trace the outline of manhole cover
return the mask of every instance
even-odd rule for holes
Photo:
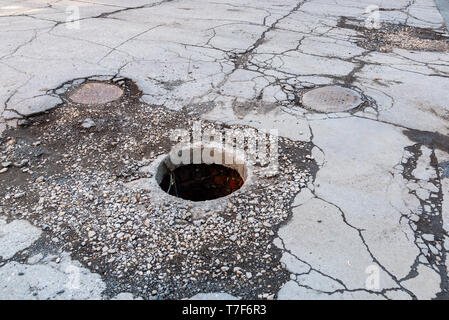
[[[115,85],[106,83],[96,82],[90,82],[84,84],[74,92],[74,93],[70,95],[70,99],[74,102],[84,104],[103,104],[114,101],[120,98],[123,94],[123,90],[119,87]]]
[[[350,110],[359,106],[363,101],[363,100],[360,94],[354,90],[338,86],[328,86],[310,90],[302,96],[302,104],[307,108],[317,111],[326,113],[341,112]]]
[[[186,200],[195,201],[203,201],[217,199],[228,195],[240,189],[244,182],[239,173],[235,170],[225,166],[214,164],[189,164],[177,168],[172,172],[167,172],[160,185],[163,190],[171,195],[179,197]]]

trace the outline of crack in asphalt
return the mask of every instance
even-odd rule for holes
[[[444,243],[445,237],[449,236],[443,226],[442,211],[443,194],[442,192],[441,177],[438,168],[438,162],[436,158],[434,147],[429,146],[431,151],[430,158],[428,162],[432,168],[435,177],[431,177],[426,181],[416,178],[413,173],[417,169],[419,159],[424,156],[422,150],[423,144],[419,143],[403,148],[410,156],[402,160],[402,165],[404,169],[400,173],[405,180],[417,183],[423,188],[422,184],[432,185],[432,188],[424,189],[428,191],[428,197],[424,199],[417,194],[417,190],[408,188],[410,194],[414,196],[420,203],[420,209],[416,212],[410,212],[411,215],[417,215],[419,219],[413,219],[408,215],[403,213],[402,218],[407,219],[411,230],[413,230],[415,237],[414,242],[419,251],[414,263],[411,267],[410,273],[400,280],[400,282],[415,278],[418,274],[417,268],[421,264],[429,267],[439,274],[441,281],[440,287],[441,291],[437,294],[437,298],[446,300],[449,296],[448,285],[448,277],[446,264],[447,254]],[[421,256],[425,257],[427,263],[419,261]]]
[[[216,29],[222,26],[243,23],[237,22],[215,26],[209,29],[213,33],[203,45],[176,43],[185,46],[218,51],[223,53],[223,57],[214,59],[224,71],[225,65],[232,64],[234,68],[228,72],[222,72],[224,78],[204,94],[191,99],[207,97],[210,93],[218,92],[229,81],[231,76],[238,70],[250,71],[259,74],[251,79],[254,83],[255,98],[261,100],[266,89],[271,86],[279,86],[287,98],[283,100],[277,100],[285,112],[289,111],[285,105],[298,104],[298,87],[306,87],[310,85],[305,81],[293,85],[289,82],[302,76],[327,78],[350,88],[358,79],[357,75],[367,66],[379,66],[383,64],[365,60],[375,49],[369,49],[347,58],[335,55],[323,55],[305,52],[300,48],[307,37],[318,36],[333,38],[329,33],[339,27],[331,26],[327,31],[316,33],[318,26],[307,33],[279,27],[280,23],[295,13],[301,11],[301,7],[309,1],[305,0],[297,3],[293,8],[269,25],[268,21],[274,14],[267,9],[248,6],[235,6],[231,4],[225,4],[233,7],[257,9],[266,13],[261,24],[242,21],[247,24],[267,27],[245,51],[220,49],[211,44],[218,34]],[[449,173],[440,174],[434,148],[439,148],[446,151],[446,140],[434,134],[431,145],[427,144],[432,151],[430,162],[438,177],[425,182],[435,185],[439,192],[430,192],[429,199],[419,199],[421,206],[420,219],[417,223],[411,220],[405,213],[401,217],[409,220],[409,224],[415,235],[415,244],[421,252],[415,259],[408,275],[399,279],[380,263],[371,251],[363,236],[364,230],[350,224],[346,219],[344,211],[337,205],[317,196],[314,190],[310,190],[316,198],[333,206],[340,212],[343,222],[349,227],[357,231],[359,237],[373,261],[395,281],[399,288],[385,288],[380,291],[373,291],[365,289],[348,289],[340,279],[334,278],[321,272],[286,249],[282,239],[283,251],[293,256],[299,261],[309,266],[309,271],[299,275],[308,274],[313,271],[342,285],[344,289],[326,292],[328,294],[362,291],[388,298],[386,294],[390,291],[403,291],[415,300],[417,295],[404,287],[402,283],[417,276],[417,269],[420,264],[419,257],[424,255],[429,261],[427,265],[441,276],[441,291],[437,294],[438,298],[449,298],[448,290],[449,282],[446,266],[446,257],[447,251],[444,246],[444,238],[448,233],[443,229],[442,212],[443,196],[441,182]],[[337,75],[330,73],[303,74],[290,72],[273,67],[275,59],[279,59],[284,66],[282,58],[292,52],[298,52],[308,56],[324,58],[352,64],[352,69],[345,75]],[[449,65],[443,61],[422,62],[403,55],[395,51],[392,55],[398,57],[409,64],[388,65],[393,70],[432,77],[449,78],[449,72],[440,69]],[[301,35],[292,48],[279,53],[265,53],[272,56],[263,61],[257,60],[257,50],[266,42],[268,33],[276,30],[285,30]],[[75,21],[90,19],[115,19],[114,15],[128,11],[150,8],[174,1],[164,0],[159,2],[132,7],[108,5],[119,9],[92,17],[81,18]],[[426,143],[419,143],[405,148],[413,156],[407,160],[406,170],[400,174],[408,181],[416,180],[412,173],[421,154],[420,148]],[[416,130],[397,123],[379,119],[379,110],[374,100],[368,105],[376,111],[376,119],[358,114],[350,114],[349,116],[375,121],[413,132],[418,136],[425,136],[428,132]],[[110,49],[97,63],[101,62],[115,51],[123,52],[131,56],[131,54],[118,50],[121,46],[162,25],[157,25],[130,37],[113,47],[104,45],[91,41],[91,43]],[[14,113],[18,116],[9,119],[25,119],[30,118],[7,106],[12,99],[31,79],[30,77],[24,84],[16,88],[5,101],[2,116],[7,112]],[[13,51],[0,57],[0,60],[5,60],[16,55],[22,49],[37,40],[40,34],[36,29],[31,29],[34,33],[31,38],[17,46]],[[16,17],[21,16],[55,23],[46,33],[54,36],[71,38],[51,33],[55,28],[67,22],[39,18],[29,14],[2,16],[5,17]],[[409,13],[416,1],[410,1],[405,7],[398,9],[381,8],[381,11],[398,11],[407,14],[405,25],[411,18],[425,22]],[[435,245],[421,236],[425,233],[433,234],[442,247],[434,254]],[[120,66],[113,78],[117,78],[128,65],[138,60],[133,58]],[[264,79],[269,83],[259,88],[256,83],[258,79]],[[322,121],[307,119],[311,135],[310,142],[313,143],[314,135],[309,121]],[[429,72],[413,70],[413,66],[425,66]],[[323,120],[340,119],[344,117],[328,117]],[[277,77],[269,74],[273,70],[277,71]],[[324,150],[318,146],[314,145],[322,152],[326,161]],[[152,79],[157,83],[164,85],[159,79]],[[299,286],[310,288],[309,286],[296,282]],[[433,208],[430,212],[424,208],[429,206]],[[86,38],[77,40],[89,42]],[[51,91],[53,92],[62,87],[63,85]],[[423,245],[418,244],[417,239],[421,241]],[[95,4],[96,2],[80,1]],[[394,97],[390,96],[393,105]],[[350,41],[351,37],[344,39]],[[411,191],[415,196],[417,192]],[[426,248],[428,253],[423,253]],[[52,8],[51,3],[47,7]],[[388,94],[380,90],[384,95]]]

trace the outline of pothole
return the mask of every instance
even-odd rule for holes
[[[197,202],[218,199],[229,195],[239,190],[244,184],[247,177],[247,168],[235,155],[232,151],[224,151],[224,149],[201,145],[191,148],[187,147],[176,151],[165,158],[160,164],[157,169],[156,180],[162,190],[171,195],[186,200]],[[178,161],[183,154],[187,157],[187,161]],[[193,161],[194,158],[202,160]],[[207,154],[206,161],[204,155]]]
[[[449,51],[449,38],[447,33],[443,33],[436,30],[391,23],[382,23],[381,29],[369,29],[363,26],[363,22],[349,17],[342,17],[338,23],[338,27],[357,31],[361,33],[361,37],[357,43],[359,46],[368,50],[383,52],[390,52],[395,48],[420,51],[443,52]]]
[[[237,171],[231,168],[215,164],[191,164],[179,167],[173,171],[168,171],[162,180],[160,185],[163,190],[171,195],[179,197],[186,200],[195,201],[205,201],[220,198],[228,195],[240,189],[243,184],[243,179]]]
[[[265,166],[244,158],[242,162],[224,160],[221,165],[237,170],[244,181],[242,187],[230,195],[211,201],[194,202],[168,195],[159,186],[163,178],[162,161],[173,164],[172,171],[179,167],[166,157],[175,154],[177,144],[173,146],[172,128],[184,129],[194,137],[196,118],[188,118],[181,112],[170,111],[163,107],[146,105],[134,100],[124,99],[131,90],[122,85],[125,93],[121,103],[114,103],[106,109],[97,104],[87,108],[68,102],[49,113],[38,116],[29,127],[7,131],[0,143],[0,159],[12,163],[0,179],[0,206],[3,210],[2,215],[8,219],[25,219],[46,232],[53,241],[64,244],[64,248],[93,272],[100,273],[108,282],[111,293],[130,291],[145,298],[178,299],[194,295],[199,292],[224,292],[247,299],[256,299],[262,294],[275,295],[290,276],[280,261],[283,252],[272,244],[279,225],[286,223],[291,213],[291,207],[298,193],[314,180],[318,167],[310,157],[314,144],[278,137],[275,142],[267,137],[259,141],[267,141],[276,155],[278,174],[272,177],[265,177]],[[244,133],[251,128],[238,125],[226,126],[212,122],[204,122],[199,126],[204,138],[207,132],[243,132],[246,137],[242,147],[220,143],[225,155],[233,155],[231,150],[251,150],[255,135]],[[105,130],[77,130],[80,121],[89,117],[99,125],[103,120]],[[202,159],[199,164],[220,164],[219,159],[208,161],[206,148],[193,148],[202,151]],[[30,160],[21,168],[13,166],[25,159]],[[141,183],[133,188],[126,187],[132,180]],[[202,145],[211,146],[210,139],[200,139]],[[194,142],[186,146],[180,142],[181,147],[197,146]],[[186,160],[183,166],[194,163]]]
[[[302,97],[302,103],[306,108],[325,113],[343,112],[348,111],[357,107],[363,103],[363,98],[359,93],[351,89],[339,86],[326,86],[315,89],[313,89],[305,93]]]
[[[123,95],[123,91],[120,87],[113,84],[98,82],[86,82],[73,92],[70,96],[70,100],[76,103],[85,104],[103,104],[117,100]]]

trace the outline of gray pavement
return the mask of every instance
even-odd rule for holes
[[[7,144],[15,129],[26,121],[66,103],[63,96],[69,81],[132,79],[141,91],[142,114],[149,105],[162,108],[170,115],[186,110],[211,123],[274,130],[291,145],[309,145],[317,174],[302,183],[290,204],[282,210],[289,216],[274,226],[265,221],[265,227],[273,236],[272,246],[281,253],[271,258],[283,268],[279,272],[280,286],[263,282],[267,293],[224,292],[218,284],[206,293],[196,289],[182,298],[222,298],[245,297],[269,299],[429,299],[449,297],[448,277],[449,177],[445,172],[449,157],[449,65],[447,24],[449,2],[443,0],[351,1],[347,0],[221,1],[192,0],[160,1],[146,0],[50,1],[17,0],[0,6],[0,128],[3,133],[2,162],[8,161]],[[159,294],[128,279],[130,293],[107,290],[110,279],[91,267],[93,262],[73,249],[62,248],[35,214],[39,197],[50,197],[44,201],[58,203],[58,194],[33,194],[36,204],[20,207],[20,189],[9,175],[13,166],[5,164],[0,174],[3,187],[0,194],[0,299],[63,299],[150,298]],[[355,109],[335,110],[334,104],[313,108],[314,101],[302,104],[303,95],[313,89],[328,86],[351,88]],[[89,229],[70,221],[78,244],[118,224]],[[257,275],[263,279],[265,270],[234,270],[246,282]],[[47,225],[56,224],[58,215],[53,216],[53,204],[47,213]],[[105,266],[116,253],[110,248],[103,254]],[[206,229],[195,224],[193,234],[200,235]],[[94,246],[109,245],[106,238],[99,238]],[[91,192],[86,184],[79,195]]]
[[[435,0],[435,2],[437,6],[440,13],[444,19],[446,27],[449,31],[449,1],[445,0]]]

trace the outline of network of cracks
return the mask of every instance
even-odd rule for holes
[[[164,162],[176,143],[171,137],[174,128],[194,134],[191,129],[200,121],[202,131],[224,132],[231,130],[251,133],[243,140],[243,150],[250,150],[255,128],[240,124],[230,125],[215,121],[205,121],[201,117],[203,111],[200,106],[192,113],[192,105],[178,111],[141,102],[142,93],[131,79],[100,76],[73,80],[47,92],[62,99],[62,103],[52,110],[20,119],[18,128],[5,131],[1,139],[0,208],[9,221],[25,219],[45,231],[42,239],[58,239],[51,245],[72,254],[73,258],[106,280],[109,296],[126,290],[144,298],[185,298],[200,292],[226,292],[240,298],[276,298],[279,291],[289,281],[301,282],[281,260],[287,250],[273,243],[279,239],[279,229],[291,221],[297,195],[309,193],[320,167],[312,155],[312,150],[320,149],[313,142],[313,137],[307,142],[278,137],[276,150],[279,154],[276,174],[266,174],[266,165],[260,159],[248,160],[238,168],[212,161],[171,167]],[[448,138],[435,133],[403,130],[414,144],[405,148],[403,162],[393,169],[392,176],[424,184],[414,174],[423,153],[430,158],[436,176],[428,181],[431,191],[428,199],[420,200],[422,212],[418,217],[403,217],[415,232],[420,255],[407,278],[413,278],[420,265],[429,266],[441,276],[441,291],[437,297],[447,297],[447,271],[443,244],[446,234],[442,227],[442,194],[441,179],[449,175],[447,164],[437,162],[434,149],[449,150]],[[362,61],[347,77],[335,79],[335,84],[304,87],[281,86],[290,96],[288,103],[313,113],[353,113],[368,107],[377,108],[375,101],[353,85],[355,73],[363,67]],[[341,18],[337,25],[341,28],[352,29],[362,34],[357,45],[369,51],[389,52],[394,48],[443,52],[448,50],[446,36],[426,29],[399,25],[387,25],[379,31],[359,27],[352,19]],[[254,48],[234,58],[236,69],[245,68]],[[245,106],[258,107],[257,103],[249,100]],[[400,286],[402,290],[415,299],[414,293]],[[410,189],[410,194],[418,196],[419,190]],[[246,111],[234,106],[235,113]],[[19,258],[25,261],[30,257],[24,255]]]
[[[162,156],[169,154],[173,146],[170,135],[174,128],[190,131],[197,118],[191,118],[182,111],[170,111],[164,108],[142,104],[139,100],[140,92],[132,80],[118,79],[106,82],[89,79],[85,81],[73,81],[55,90],[65,101],[53,110],[30,118],[16,129],[6,131],[2,138],[1,158],[8,166],[0,182],[0,191],[4,196],[1,202],[3,213],[9,220],[26,219],[42,229],[50,239],[57,238],[62,248],[94,272],[100,273],[108,282],[111,294],[126,291],[133,292],[143,297],[152,298],[155,291],[160,298],[181,298],[200,292],[227,292],[243,298],[275,297],[281,286],[290,278],[280,261],[282,251],[272,244],[280,226],[289,219],[291,205],[296,194],[312,180],[318,168],[311,156],[312,143],[292,141],[279,136],[277,144],[280,153],[278,174],[266,175],[264,166],[256,161],[251,166],[251,179],[246,180],[246,172],[213,163],[182,166],[172,172],[177,182],[177,189],[168,190],[170,183],[170,173],[153,186],[147,182],[155,177],[157,172],[147,169]],[[118,86],[124,92],[117,100],[96,104],[75,103],[70,94],[82,95],[82,86],[92,83]],[[218,131],[252,129],[242,126],[228,126],[214,122],[202,121],[202,130],[211,129]],[[243,142],[245,147],[253,139],[248,136]]]

